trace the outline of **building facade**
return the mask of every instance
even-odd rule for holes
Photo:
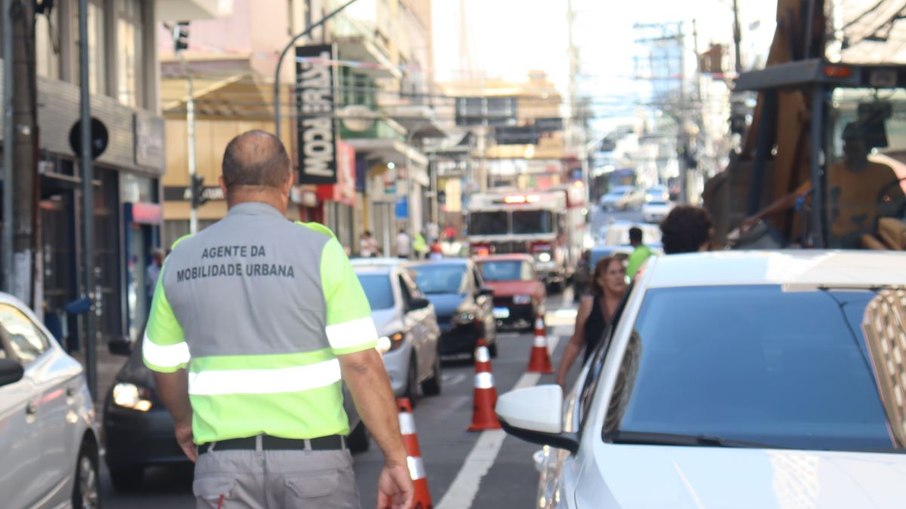
[[[351,254],[357,254],[359,235],[365,230],[372,231],[386,254],[397,229],[419,230],[430,217],[428,158],[418,149],[422,138],[439,134],[433,121],[430,102],[431,72],[430,0],[360,0],[297,42],[297,48],[328,44],[334,49],[330,59],[296,57],[292,48],[283,63],[280,78],[281,139],[288,148],[297,170],[305,164],[299,148],[299,122],[305,119],[304,104],[296,95],[296,62],[329,67],[335,80],[332,100],[337,182],[328,184],[301,183],[294,190],[291,218],[328,224]],[[190,24],[189,48],[183,52],[185,67],[175,52],[171,34],[162,30],[158,33],[162,75],[162,101],[169,147],[164,180],[164,242],[171,242],[188,231],[189,215],[187,157],[187,73],[194,84],[196,172],[205,179],[206,192],[212,199],[197,209],[200,227],[224,216],[227,206],[215,189],[223,149],[231,137],[250,129],[275,130],[273,90],[278,54],[292,38],[343,2],[318,0],[279,1],[275,0],[236,0],[232,16]]]

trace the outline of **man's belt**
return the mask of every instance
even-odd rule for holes
[[[289,439],[266,435],[260,436],[262,450],[341,450],[346,448],[345,437],[338,435],[333,435],[307,439]],[[258,437],[250,437],[224,440],[203,444],[198,447],[199,455],[210,451],[237,450],[257,450]]]

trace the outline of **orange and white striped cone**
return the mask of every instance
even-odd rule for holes
[[[480,431],[490,429],[500,429],[501,426],[494,410],[497,398],[497,394],[494,382],[488,349],[484,338],[478,340],[475,352],[475,373],[472,422],[467,431]]]
[[[423,461],[421,456],[411,404],[408,398],[397,398],[399,423],[402,436],[407,453],[407,464],[414,487],[413,509],[434,509],[429,490]]]
[[[547,374],[553,373],[551,362],[548,350],[546,329],[543,317],[538,315],[535,322],[533,345],[530,356],[527,372]]]

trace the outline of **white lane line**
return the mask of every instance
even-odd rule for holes
[[[436,507],[436,509],[470,509],[476,496],[482,479],[493,465],[505,438],[507,434],[502,430],[489,430],[483,432],[470,452],[453,482]],[[524,373],[514,385],[513,389],[529,387],[535,385],[541,377],[539,373]],[[548,348],[550,352],[554,351],[559,341],[558,337],[548,336]]]

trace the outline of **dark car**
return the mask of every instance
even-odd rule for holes
[[[117,374],[113,384],[107,393],[104,406],[103,423],[106,453],[105,458],[114,487],[119,491],[132,491],[141,487],[146,466],[188,465],[189,461],[176,442],[172,418],[157,394],[152,373],[143,363],[140,340],[132,350],[127,361]],[[346,408],[353,431],[348,440],[350,451],[359,452],[368,449],[369,443],[366,430],[359,420],[348,393],[344,392]]]
[[[478,339],[484,338],[487,343],[490,356],[497,357],[497,334],[496,321],[493,315],[493,290],[486,286],[478,268],[474,262],[465,258],[456,258],[434,261],[407,263],[406,268],[412,272],[418,286],[434,306],[441,332],[439,347],[440,355],[446,357],[463,354],[473,355]]]
[[[526,254],[504,254],[476,258],[475,261],[479,268],[487,286],[493,290],[494,315],[498,327],[507,327],[525,330],[531,330],[538,315],[544,313],[544,304],[546,297],[545,285],[534,269],[534,258]]]

